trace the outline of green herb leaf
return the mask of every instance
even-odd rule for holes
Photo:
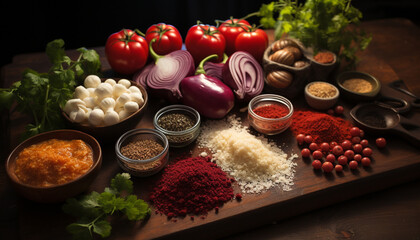
[[[111,232],[112,227],[111,226],[109,222],[105,220],[103,220],[93,223],[93,232],[97,233],[98,234],[102,237],[104,238],[109,236]]]

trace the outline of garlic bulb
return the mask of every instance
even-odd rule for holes
[[[82,100],[85,102],[86,107],[90,108],[94,108],[97,104],[95,98],[93,97],[87,97]]]
[[[131,86],[127,89],[132,93],[140,93],[141,95],[141,93],[140,89],[136,86]]]
[[[84,86],[87,88],[95,88],[101,83],[101,79],[98,76],[94,75],[90,75],[86,77],[84,81]]]
[[[114,86],[116,83],[117,82],[113,79],[108,79],[103,82],[108,83],[112,86]]]
[[[130,95],[131,101],[135,101],[134,102],[138,103],[139,106],[142,106],[144,102],[144,101],[143,97],[141,93],[131,93]]]
[[[104,122],[105,126],[107,126],[115,124],[119,122],[120,118],[118,113],[113,110],[110,110],[106,112],[104,118]]]
[[[93,109],[89,115],[89,116],[88,120],[90,124],[94,126],[98,126],[102,124],[104,117],[105,114],[104,113],[101,109],[97,108]]]
[[[139,108],[139,104],[135,102],[131,101],[128,101],[130,102],[126,102],[124,105],[124,108],[127,112],[132,113],[138,110]]]
[[[129,94],[128,93],[124,93],[122,94],[116,99],[116,103],[114,109],[119,112],[123,108],[125,103],[131,100],[131,98]]]
[[[87,97],[89,97],[90,93],[89,92],[85,87],[80,85],[76,87],[73,95],[74,98],[83,99]]]
[[[107,97],[105,98],[101,101],[99,105],[100,105],[101,109],[105,112],[109,110],[110,109],[112,109],[113,110],[115,106],[115,100],[111,97]]]
[[[84,122],[86,119],[86,111],[85,113],[84,109],[80,108],[77,110],[73,110],[75,111],[70,112],[69,116],[72,121],[78,123]]]
[[[128,112],[128,111],[124,109],[119,112],[119,117],[120,121],[124,120],[125,119],[132,114]]]
[[[113,97],[115,98],[117,98],[122,94],[130,91],[122,84],[118,84],[120,83],[113,85]]]
[[[101,100],[107,97],[112,97],[113,87],[108,83],[101,83],[95,90],[94,92],[96,96],[99,100]]]
[[[70,112],[77,110],[78,110],[80,104],[81,105],[85,106],[86,105],[84,101],[80,99],[76,98],[77,99],[69,99],[66,103],[64,107],[64,112],[68,115],[70,115]]]
[[[118,82],[118,84],[120,84],[124,85],[127,89],[131,86],[131,82],[129,80],[125,79],[120,79]]]

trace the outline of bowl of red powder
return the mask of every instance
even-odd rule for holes
[[[286,98],[282,96],[274,94],[263,94],[255,97],[249,102],[248,109],[248,116],[249,124],[257,131],[266,135],[273,135],[278,134],[286,130],[290,125],[292,120],[293,110],[293,106],[291,102]]]

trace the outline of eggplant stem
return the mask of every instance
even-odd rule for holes
[[[195,75],[204,74],[205,74],[204,65],[205,62],[213,58],[218,57],[218,55],[217,54],[213,54],[209,56],[208,56],[201,61],[196,70]]]

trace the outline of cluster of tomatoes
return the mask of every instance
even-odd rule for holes
[[[300,134],[296,136],[297,141],[300,146],[304,146],[301,151],[302,158],[313,158],[312,165],[314,169],[321,169],[325,172],[331,172],[334,170],[337,172],[342,172],[344,167],[348,165],[351,170],[355,170],[359,167],[359,163],[364,167],[370,167],[371,163],[372,150],[369,146],[368,140],[364,139],[364,131],[356,127],[350,128],[350,133],[352,137],[350,140],[345,140],[341,143],[333,142],[329,143],[325,142],[318,144],[314,142],[312,136],[308,135]],[[385,138],[376,138],[376,144],[379,148],[383,148],[386,146],[386,142]]]
[[[229,56],[236,51],[246,51],[255,57],[258,61],[262,61],[263,54],[268,45],[268,35],[262,30],[251,26],[248,21],[241,19],[236,19],[232,18],[225,21],[219,26],[215,26],[198,23],[190,28],[187,33],[185,39],[185,44],[186,50],[190,52],[194,59],[196,66],[204,58],[213,54],[218,54],[217,62],[222,62],[225,53]],[[152,47],[153,51],[160,55],[165,55],[171,52],[182,49],[183,39],[180,33],[176,27],[168,24],[160,23],[150,26],[144,34],[137,30],[124,29],[109,36],[105,46],[105,52],[108,61],[113,70],[121,74],[127,75],[131,75],[143,68],[147,62],[149,54],[149,47]],[[153,39],[157,40],[148,46]]]

